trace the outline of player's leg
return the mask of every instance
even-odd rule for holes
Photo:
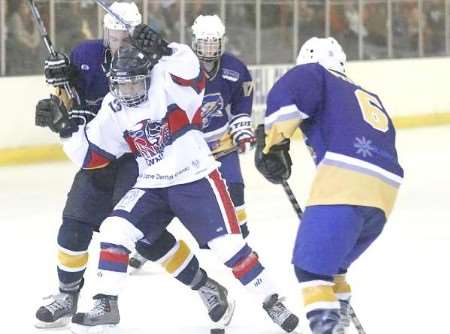
[[[334,287],[333,287],[340,304],[341,322],[344,327],[348,327],[350,324],[350,311],[351,287],[346,278],[347,270],[350,266],[378,237],[381,233],[384,227],[386,219],[383,211],[377,208],[365,207],[358,207],[356,208],[364,218],[364,225],[359,237],[354,247],[346,257],[344,261],[341,265],[337,275],[334,276]]]
[[[277,294],[277,290],[272,283],[265,269],[259,260],[258,256],[246,242],[241,235],[233,205],[223,179],[218,171],[214,171],[207,178],[188,184],[173,186],[169,193],[169,200],[176,215],[196,239],[199,245],[207,244],[216,254],[227,267],[231,268],[233,274],[244,286],[249,292],[255,295],[272,320],[288,332],[294,330],[298,323],[298,318],[284,306]]]
[[[334,289],[333,275],[337,274],[341,265],[354,247],[363,229],[364,219],[358,213],[356,207],[347,205],[324,205],[307,207],[298,231],[294,251],[293,261],[296,275],[301,285],[306,314],[313,334],[334,333],[342,333],[343,329],[340,319],[340,304]]]
[[[94,230],[98,229],[101,222],[109,213],[112,209],[111,205],[112,185],[111,179],[115,171],[116,166],[112,165],[101,171],[89,171],[81,170],[76,174],[63,211],[63,221],[58,232],[57,242],[58,246],[57,269],[59,281],[59,293],[55,294],[49,303],[40,307],[36,313],[36,326],[41,328],[65,326],[70,320],[71,316],[76,312],[79,292],[83,284],[83,277],[88,259],[88,249]]]

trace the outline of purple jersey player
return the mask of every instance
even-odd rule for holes
[[[265,123],[258,128],[258,141],[255,158],[258,170],[272,183],[282,183],[290,176],[291,162],[289,155],[289,139],[299,126],[317,166],[317,170],[298,232],[292,260],[297,277],[302,287],[305,308],[313,334],[343,333],[344,327],[349,325],[349,302],[351,290],[345,279],[346,270],[370,245],[379,236],[392,209],[403,177],[403,170],[398,161],[395,145],[395,130],[392,122],[378,96],[350,80],[345,74],[346,57],[341,47],[334,38],[314,38],[306,41],[300,50],[296,66],[278,80],[268,94]]]

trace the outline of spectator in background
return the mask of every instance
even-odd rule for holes
[[[24,0],[13,0],[8,3],[7,29],[6,50],[6,75],[27,75],[37,73],[41,71],[40,55],[40,46],[41,40],[39,32],[34,22],[30,9]]]
[[[424,37],[424,41],[425,55],[441,56],[445,54],[445,4],[443,0],[430,0],[425,2],[424,3],[424,16],[425,22]]]

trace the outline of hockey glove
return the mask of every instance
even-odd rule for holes
[[[44,65],[44,74],[46,79],[46,83],[56,87],[60,87],[65,84],[69,84],[70,77],[71,73],[71,67],[70,62],[67,56],[63,53],[56,53],[56,56],[50,56],[45,60]]]
[[[257,142],[255,154],[255,164],[258,171],[269,181],[275,184],[279,184],[286,180],[290,177],[292,162],[289,154],[290,140],[286,139],[276,145],[272,146],[268,154],[264,154],[263,151],[265,143],[264,125],[260,125],[257,130]]]
[[[163,39],[160,34],[156,32],[149,26],[144,24],[140,24],[135,27],[133,32],[132,39],[132,44],[137,48],[143,52],[151,61],[154,66],[162,56],[171,55],[172,53],[172,49],[168,47],[168,42]]]
[[[69,113],[67,112],[66,108],[61,100],[55,95],[51,95],[50,99],[44,99],[39,101],[36,107],[35,120],[35,125],[42,127],[48,127],[54,132],[59,134],[61,138],[69,138],[72,134],[78,130],[78,126],[76,122],[70,119]]]
[[[253,148],[256,143],[256,138],[253,131],[251,127],[251,120],[249,116],[245,115],[240,115],[231,121],[229,128],[229,133],[235,145],[238,149],[239,153],[245,153],[249,151]]]

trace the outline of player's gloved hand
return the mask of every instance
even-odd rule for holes
[[[50,99],[44,99],[39,101],[36,107],[35,120],[35,125],[42,127],[48,127],[54,132],[58,133],[61,138],[69,138],[72,134],[78,130],[78,126],[75,121],[70,119],[69,113],[67,112],[66,108],[61,100],[55,95],[51,95]]]
[[[56,87],[60,87],[64,85],[69,83],[71,69],[70,64],[69,58],[63,53],[57,52],[55,56],[50,56],[45,60],[44,65],[44,73],[47,83]]]
[[[272,146],[268,154],[264,154],[263,151],[265,143],[264,125],[260,125],[257,130],[257,143],[255,153],[255,164],[258,171],[269,181],[275,184],[279,184],[288,179],[291,174],[292,161],[289,154],[290,140],[286,139],[276,145]]]
[[[132,44],[137,48],[143,52],[147,57],[149,57],[153,64],[156,64],[162,56],[171,55],[173,50],[168,46],[168,42],[162,38],[160,34],[155,31],[149,26],[145,24],[138,24],[134,29],[132,37]]]
[[[238,149],[239,153],[245,153],[249,151],[253,148],[256,143],[256,138],[253,131],[251,127],[251,121],[250,117],[246,115],[242,115],[232,120],[229,127],[229,133],[234,143]]]
[[[88,110],[80,110],[74,109],[76,110],[70,110],[69,113],[69,117],[77,126],[82,125],[84,125],[91,121],[96,115],[97,114]]]

